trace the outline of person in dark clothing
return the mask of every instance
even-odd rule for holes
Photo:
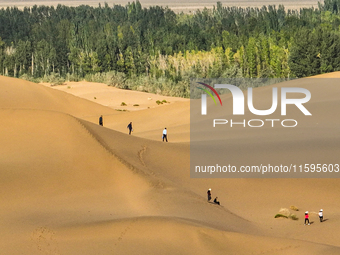
[[[217,196],[214,200],[214,203],[220,205],[220,202],[216,199],[218,198]]]
[[[102,114],[99,118],[99,125],[103,126],[103,117]]]
[[[208,203],[211,199],[211,190],[210,188],[207,192],[208,198]]]
[[[129,130],[129,135],[131,135],[131,133],[133,130],[132,126],[132,122],[130,122],[127,127]]]

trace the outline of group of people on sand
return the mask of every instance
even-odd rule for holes
[[[168,142],[167,135],[167,129],[165,126],[165,130],[164,128],[162,137],[163,143],[165,139],[166,142]],[[129,131],[129,134],[130,136],[133,131],[132,122],[130,122],[127,127]],[[103,126],[103,118],[102,114],[99,118],[99,125],[102,126]]]
[[[309,218],[309,213],[307,210],[305,213],[305,218],[304,225],[310,225]],[[319,213],[318,214],[320,222],[323,222],[323,209],[320,209]]]
[[[309,213],[307,210],[305,213],[305,220],[304,225],[310,225],[309,217]],[[207,192],[208,202],[210,202],[212,198],[211,189],[210,187]],[[318,214],[320,222],[323,222],[323,209],[320,209],[319,213]],[[215,204],[221,205],[220,204],[220,203],[217,199],[219,198],[217,197],[216,196],[213,202]]]
[[[209,188],[207,192],[208,198],[208,202],[210,202],[212,198],[211,193],[211,188]],[[215,197],[215,198],[213,202],[214,203],[220,205],[220,202],[218,201],[218,197]]]

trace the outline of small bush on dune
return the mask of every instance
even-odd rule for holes
[[[299,218],[294,214],[292,214],[288,217],[293,220],[298,220]]]
[[[275,218],[288,218],[288,216],[281,214],[277,214],[276,213]]]
[[[61,77],[59,73],[52,73],[48,75],[44,75],[44,77],[40,80],[43,82],[47,82],[51,84],[53,86],[57,85],[61,85],[64,84],[65,80],[63,77]]]
[[[282,208],[279,210],[279,214],[280,214],[284,215],[288,217],[290,214],[290,212],[288,208]]]
[[[158,105],[162,104],[164,103],[159,100],[157,100],[156,103]]]
[[[122,101],[121,106],[127,106],[127,105],[124,101],[123,103]]]
[[[294,211],[298,211],[300,210],[296,207],[292,205],[291,207],[290,205],[290,209]]]
[[[139,104],[135,104],[132,106],[139,106]]]
[[[294,220],[298,220],[298,217],[294,214],[292,214],[288,208],[281,208],[278,214],[275,215],[275,218],[285,218],[289,219],[287,218]],[[290,209],[294,208],[295,212],[297,210],[295,209],[299,210],[295,207],[291,206]]]

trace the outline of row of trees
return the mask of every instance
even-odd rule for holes
[[[319,4],[319,8],[307,8],[297,11],[287,10],[281,5],[256,8],[223,7],[219,1],[214,9],[198,11],[193,14],[175,14],[172,10],[158,6],[143,8],[139,1],[124,6],[116,5],[111,7],[107,4],[95,8],[88,6],[70,7],[59,5],[55,8],[47,6],[37,6],[22,9],[10,8],[0,10],[0,74],[17,77],[24,77],[35,80],[50,76],[76,80],[85,78],[93,80],[97,77],[108,79],[108,83],[122,87],[183,96],[188,96],[188,81],[190,77],[303,77],[340,69],[340,12],[340,0],[325,0],[324,4]]]

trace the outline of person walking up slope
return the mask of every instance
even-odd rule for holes
[[[99,125],[103,126],[103,116],[101,115],[99,119]]]
[[[166,127],[163,131],[163,137],[162,138],[164,143],[164,138],[166,141],[167,142],[168,142],[167,137],[167,129]]]
[[[309,226],[310,225],[309,218],[309,214],[307,210],[305,213],[305,221],[304,225],[306,225],[307,221]]]
[[[129,130],[129,135],[131,135],[131,133],[133,130],[132,126],[132,122],[130,122],[127,127]]]
[[[319,214],[319,218],[321,223],[323,220],[323,209],[320,209]]]
[[[209,188],[207,192],[208,199],[208,203],[210,201],[212,197],[211,196],[211,188]]]

